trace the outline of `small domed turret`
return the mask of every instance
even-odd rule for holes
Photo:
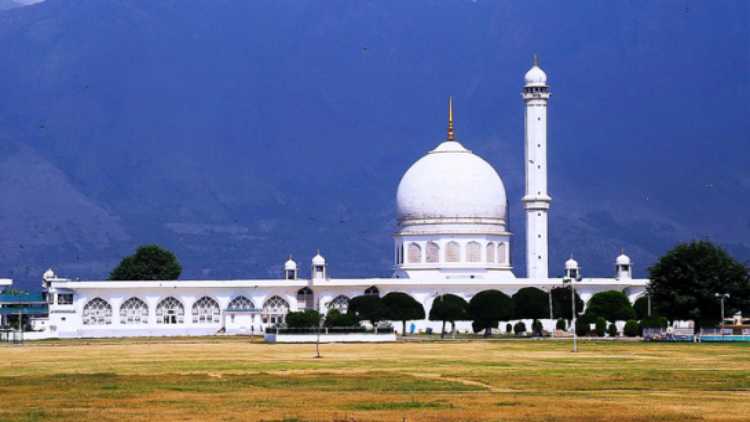
[[[632,270],[631,259],[622,252],[616,259],[616,273],[615,278],[618,280],[628,279],[632,278]]]
[[[565,263],[565,277],[574,280],[580,280],[580,268],[578,262],[571,257]]]
[[[312,259],[312,269],[313,279],[326,279],[326,262],[325,258],[321,255],[319,249],[316,254]]]
[[[297,265],[290,255],[284,265],[284,278],[290,280],[297,279]]]
[[[313,257],[312,262],[313,265],[325,265],[326,263],[325,258],[321,255],[320,254],[318,250],[318,253]]]
[[[56,278],[56,274],[54,272],[50,267],[48,270],[43,273],[43,280],[48,280]]]

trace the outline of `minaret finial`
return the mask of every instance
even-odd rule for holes
[[[453,117],[453,111],[452,96],[450,96],[449,99],[449,115],[447,140],[450,141],[454,141],[455,139],[455,135]]]
[[[539,58],[537,54],[533,54],[533,66],[539,66]]]

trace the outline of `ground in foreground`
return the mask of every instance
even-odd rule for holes
[[[659,344],[620,342],[592,342],[582,344],[580,353],[571,353],[567,342],[549,341],[424,342],[385,344],[321,345],[322,359],[314,359],[314,345],[269,345],[252,343],[246,338],[202,338],[198,339],[146,339],[44,342],[17,346],[0,346],[0,396],[5,404],[0,407],[0,420],[113,421],[181,420],[352,421],[609,421],[638,420],[642,421],[747,420],[750,409],[750,346],[737,344]]]

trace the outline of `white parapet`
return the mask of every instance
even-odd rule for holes
[[[394,332],[384,334],[364,333],[334,334],[321,334],[319,337],[314,334],[286,334],[266,333],[263,340],[268,343],[314,343],[318,342],[323,343],[365,343],[392,342],[396,341],[396,336]]]

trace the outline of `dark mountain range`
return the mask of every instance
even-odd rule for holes
[[[68,277],[104,278],[116,262],[139,244],[155,242],[174,250],[184,265],[183,278],[275,277],[289,252],[305,267],[317,247],[329,259],[331,275],[369,276],[390,274],[395,189],[405,169],[444,137],[447,96],[455,96],[458,139],[498,168],[509,192],[515,273],[524,275],[524,226],[522,210],[523,110],[519,90],[533,53],[539,53],[553,90],[550,114],[551,274],[557,274],[565,258],[573,252],[587,275],[609,275],[621,247],[634,259],[638,276],[674,242],[704,237],[721,243],[740,259],[750,260],[750,173],[747,155],[750,144],[750,7],[747,2],[599,2],[583,3],[452,1],[397,2],[52,0],[0,13],[0,276],[13,277],[22,288],[37,288],[42,272],[49,266]]]

